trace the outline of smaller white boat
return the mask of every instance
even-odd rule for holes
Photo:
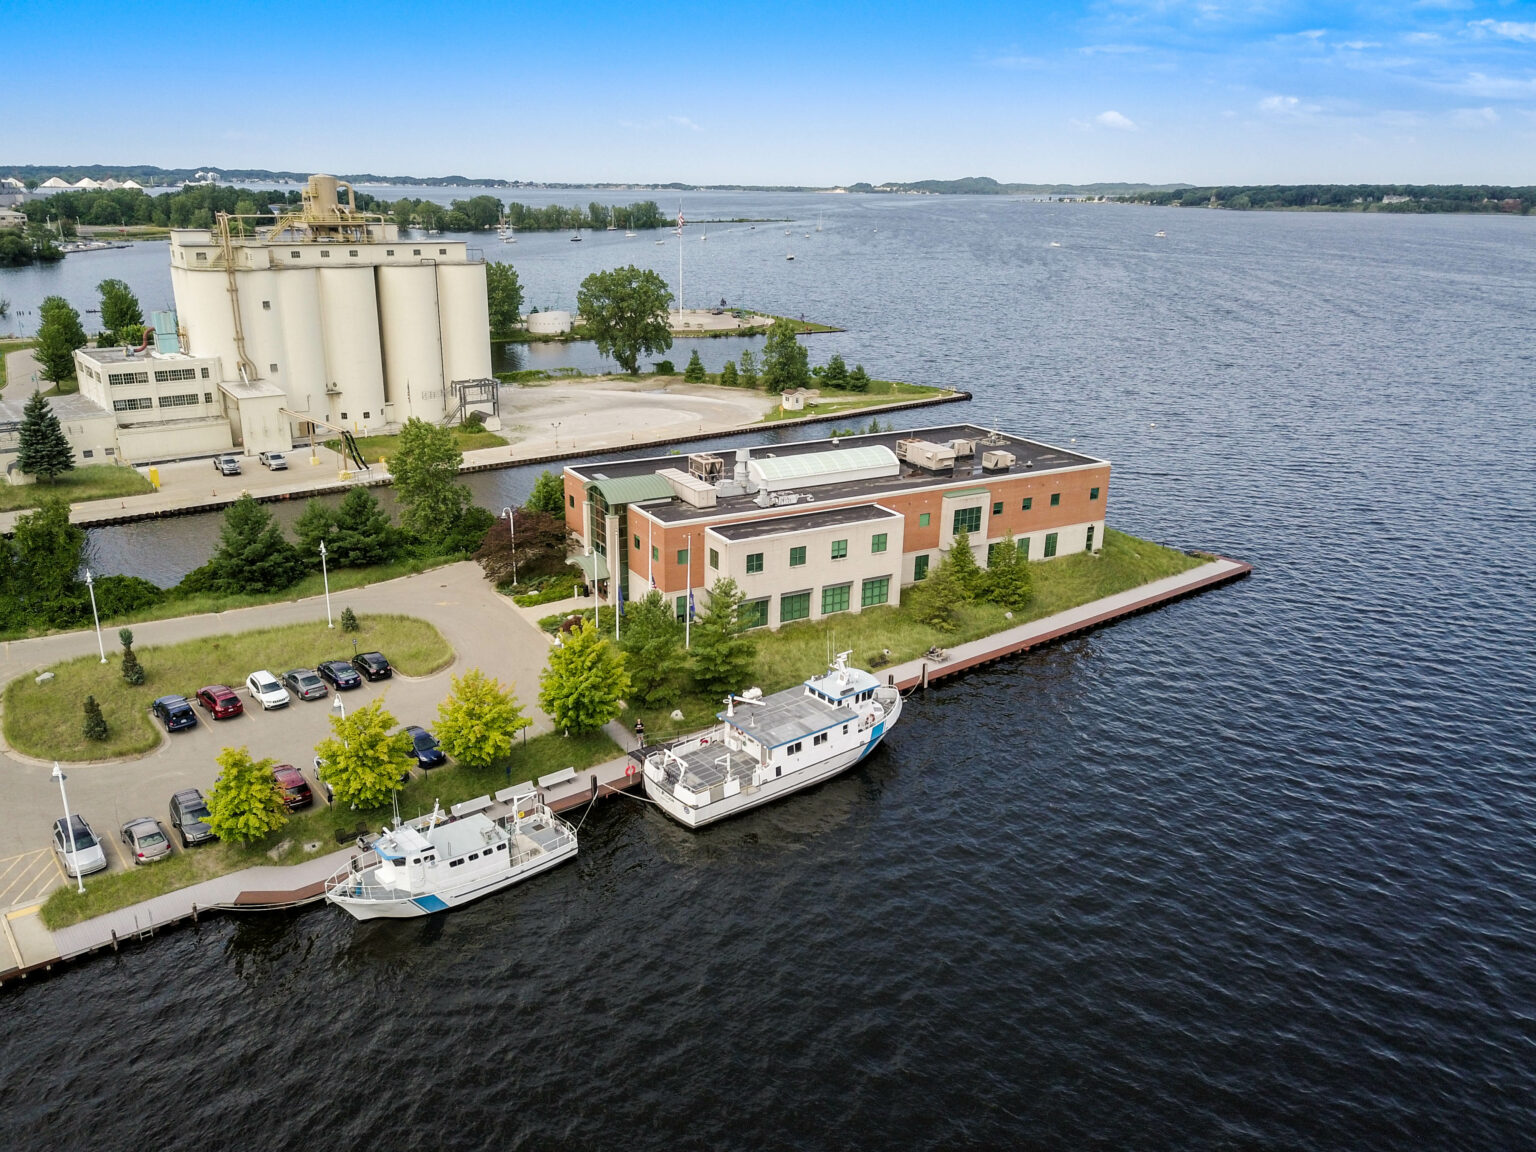
[[[547,870],[577,855],[577,838],[570,826],[546,807],[532,788],[513,796],[510,813],[494,819],[479,811],[447,817],[436,807],[431,815],[387,828],[359,857],[325,883],[325,898],[360,920],[415,917],[455,908]]]
[[[1062,246],[1059,242],[1051,241],[1049,246],[1053,248],[1058,248]]]
[[[1155,238],[1166,238],[1167,234],[1166,231],[1161,230],[1155,233]]]
[[[633,238],[637,236],[636,232],[627,230],[624,234],[626,238]]]

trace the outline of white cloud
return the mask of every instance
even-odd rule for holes
[[[1469,28],[1479,32],[1517,41],[1536,43],[1536,22],[1515,22],[1486,19],[1469,23]]]
[[[1299,110],[1300,102],[1299,98],[1293,96],[1273,95],[1259,100],[1258,107],[1260,111],[1273,114],[1290,114]]]
[[[1461,109],[1455,113],[1455,120],[1462,126],[1477,128],[1490,126],[1499,122],[1499,117],[1496,111],[1490,107]]]
[[[1312,40],[1317,40],[1323,38],[1326,34],[1326,30],[1322,29],[1303,30],[1297,34],[1301,37]]]
[[[697,132],[702,130],[699,125],[686,116],[668,116],[669,123]]]
[[[1101,127],[1124,131],[1137,131],[1137,125],[1127,117],[1115,110],[1106,110],[1095,117],[1094,122]]]
[[[1147,51],[1146,46],[1131,44],[1107,43],[1103,44],[1090,44],[1078,49],[1084,55],[1104,54],[1133,54]]]
[[[1361,40],[1344,41],[1339,47],[1350,50],[1359,51],[1371,48],[1383,47],[1381,42]]]
[[[1012,70],[1032,70],[1044,67],[1047,63],[1044,58],[1025,54],[1005,54],[980,58],[980,63],[984,66]]]
[[[1455,89],[1477,97],[1490,98],[1527,98],[1536,95],[1536,79],[1518,79],[1496,76],[1490,76],[1475,72],[1468,75],[1465,81],[1453,86]]]

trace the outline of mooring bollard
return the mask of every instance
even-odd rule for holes
[[[118,940],[116,931],[112,928],[111,933],[111,945],[114,952],[118,952]]]
[[[924,691],[928,686],[928,667],[925,661],[921,667],[921,673],[920,686]]]
[[[191,917],[196,924],[198,920],[198,907],[194,901],[191,906]]]

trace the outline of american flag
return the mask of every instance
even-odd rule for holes
[[[685,223],[683,210],[680,205],[677,217],[677,228],[680,235]]]

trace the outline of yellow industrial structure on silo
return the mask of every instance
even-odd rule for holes
[[[378,215],[358,211],[352,186],[325,175],[314,175],[308,182],[299,208],[258,233],[239,217],[221,215],[215,229],[178,229],[171,232],[172,279],[179,323],[188,355],[220,358],[227,391],[283,392],[285,414],[296,426],[310,420],[363,433],[418,417],[437,423],[458,410],[454,386],[492,377],[485,265],[463,242],[431,237],[401,240],[398,227]]]

